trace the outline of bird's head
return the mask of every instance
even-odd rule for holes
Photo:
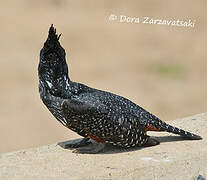
[[[44,71],[49,71],[55,75],[61,74],[63,73],[67,73],[67,67],[65,57],[65,51],[60,44],[59,40],[61,35],[56,34],[56,29],[55,29],[52,24],[51,27],[50,26],[49,31],[47,39],[43,47],[40,52],[39,72],[40,73],[49,73]]]

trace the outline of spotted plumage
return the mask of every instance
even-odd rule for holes
[[[67,145],[70,147],[74,147],[78,148],[73,152],[86,153],[96,153],[103,149],[105,143],[110,143],[117,146],[126,147],[149,145],[155,145],[160,142],[151,139],[146,133],[148,131],[165,131],[180,135],[190,139],[201,139],[200,136],[190,133],[167,124],[131,101],[125,98],[112,93],[94,89],[82,84],[71,81],[68,75],[68,69],[65,58],[65,51],[61,46],[59,42],[60,35],[58,36],[52,24],[49,30],[49,35],[40,53],[40,61],[38,69],[39,81],[39,88],[40,96],[43,102],[58,121],[68,128],[84,137],[79,143]],[[92,147],[89,149],[82,147],[91,139],[96,143],[98,148]]]

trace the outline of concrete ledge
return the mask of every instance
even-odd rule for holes
[[[202,136],[204,140],[196,141],[184,140],[180,137],[167,133],[151,133],[150,135],[155,136],[161,141],[160,145],[154,147],[142,148],[138,148],[127,150],[108,146],[104,152],[100,154],[91,155],[85,154],[84,155],[71,153],[71,150],[66,150],[55,144],[36,148],[17,151],[0,155],[0,179],[5,180],[24,180],[28,180],[32,179],[36,180],[51,179],[65,180],[76,179],[121,179],[145,179],[149,180],[156,179],[169,179],[183,179],[187,180],[196,179],[202,180],[202,177],[207,178],[207,143],[206,139],[207,133],[207,113],[203,113],[197,115],[168,122],[171,124],[198,134]]]

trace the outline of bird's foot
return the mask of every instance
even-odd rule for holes
[[[154,139],[150,137],[149,137],[145,145],[144,146],[146,147],[155,146],[161,143],[159,141]]]
[[[71,143],[64,144],[62,147],[65,149],[72,148],[77,148],[81,147],[86,146],[92,142],[88,141],[91,139],[86,137],[84,138],[83,138],[75,142]]]
[[[98,143],[94,142],[96,143],[92,143],[88,146],[87,147],[83,147],[77,148],[72,151],[73,153],[88,154],[95,154],[103,150],[105,146],[105,144],[103,143]]]

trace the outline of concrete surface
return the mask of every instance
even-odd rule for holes
[[[60,145],[56,144],[13,152],[0,155],[0,179],[7,180],[28,180],[33,179],[37,180],[48,179],[52,180],[55,179],[61,180],[80,179],[145,179],[153,180],[151,179],[177,179],[183,179],[188,180],[207,178],[207,143],[206,139],[207,119],[207,113],[204,113],[182,119],[178,119],[170,122],[170,124],[174,125],[198,134],[202,136],[204,140],[195,141],[185,140],[180,137],[166,133],[150,133],[162,142],[160,145],[154,147],[142,148],[138,148],[127,150],[108,146],[103,153],[92,155],[84,154],[74,154],[69,150],[63,149]]]

